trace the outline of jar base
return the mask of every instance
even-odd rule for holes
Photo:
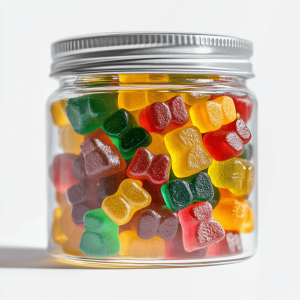
[[[241,262],[250,258],[254,255],[252,254],[244,255],[246,254],[235,255],[224,257],[220,257],[189,260],[175,260],[143,258],[144,259],[138,259],[134,258],[126,259],[120,257],[108,258],[100,258],[84,257],[74,256],[62,253],[54,253],[50,252],[51,255],[60,262],[68,264],[76,265],[80,265],[84,267],[100,268],[115,269],[128,269],[151,268],[170,268],[193,267],[200,267],[220,265],[235,263]]]

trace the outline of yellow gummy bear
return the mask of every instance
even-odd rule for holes
[[[51,111],[53,123],[57,126],[62,127],[60,126],[64,126],[70,124],[70,123],[67,117],[65,109],[67,102],[67,100],[62,100],[60,101],[54,102],[51,106]]]
[[[212,159],[209,153],[204,147],[201,134],[198,128],[194,126],[188,127],[179,128],[165,135],[165,140],[166,146],[171,156],[172,162],[172,168],[174,173],[176,177],[181,178],[190,176],[199,172],[209,167],[212,163]]]
[[[155,155],[164,154],[168,156],[170,155],[166,147],[163,135],[156,133],[150,133],[152,138],[152,142],[151,143],[147,148],[149,150]]]
[[[51,235],[54,241],[57,245],[61,245],[65,242],[67,238],[63,232],[61,230],[59,226],[59,222],[58,221],[61,216],[62,212],[62,208],[60,207],[58,208],[56,208],[54,212],[54,218],[52,226]]]
[[[208,170],[208,174],[210,177],[212,182],[216,187],[220,188],[229,189],[233,194],[241,196],[244,195],[249,194],[252,190],[254,182],[254,166],[248,161],[244,159],[238,158],[233,158],[228,160],[219,162],[214,160]]]
[[[220,223],[224,230],[232,231],[236,231],[244,233],[251,233],[254,229],[254,214],[252,209],[246,199],[242,198],[221,198],[219,203],[213,211],[213,215],[214,219]]]
[[[121,90],[120,92],[119,90],[118,101],[118,105],[120,109],[123,108],[129,111],[133,111],[141,109],[147,106],[148,105],[147,100],[147,95],[146,90]]]
[[[121,183],[117,192],[113,195],[109,196],[105,198],[102,204],[102,209],[108,216],[112,220],[118,225],[122,225],[128,223],[131,219],[134,213],[138,210],[143,208],[147,206],[151,203],[151,195],[147,191],[143,189],[141,181],[130,179],[126,179]]]
[[[235,105],[232,99],[233,98],[231,98],[227,96],[221,96],[212,101],[219,104],[220,104],[222,109],[223,117],[222,125],[225,125],[232,122],[236,119],[236,112]]]
[[[121,248],[119,255],[125,256],[138,257],[160,257],[164,255],[165,249],[165,242],[161,237],[155,236],[148,240],[142,239],[137,235],[136,231],[132,230],[122,231],[119,236],[120,240]]]
[[[202,133],[219,130],[223,124],[224,125],[234,121],[236,118],[236,112],[234,103],[231,97],[223,96],[211,101],[202,101],[197,103],[192,106],[190,110],[190,114],[193,124],[199,128]]]
[[[84,141],[84,136],[82,135],[77,134],[73,129],[71,125],[67,125],[59,128],[59,136],[60,140],[59,143],[62,150],[66,153],[70,153],[78,155],[81,151],[80,146]]]
[[[212,95],[210,94],[195,92],[188,92],[184,94],[182,94],[182,98],[184,99],[185,103],[189,105],[193,105],[199,102],[201,102],[206,101],[210,99]]]

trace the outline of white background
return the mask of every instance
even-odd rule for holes
[[[50,66],[50,44],[57,39],[86,33],[128,31],[165,31],[194,32],[231,35],[251,40],[254,44],[254,55],[252,60],[256,77],[249,81],[249,87],[256,93],[259,103],[259,248],[255,257],[243,263],[216,267],[157,270],[122,270],[66,269],[56,264],[51,268],[44,268],[32,262],[27,263],[40,268],[18,268],[18,257],[11,268],[0,268],[0,299],[211,299],[300,299],[299,276],[300,201],[299,190],[300,180],[299,137],[300,108],[299,77],[299,31],[300,27],[299,0],[224,1],[220,0],[206,1],[199,0],[171,1],[142,1],[128,0],[124,1],[56,0],[49,1],[35,0],[2,0],[0,7],[0,247],[46,247],[47,240],[46,231],[45,106],[46,99],[58,84],[48,77]]]

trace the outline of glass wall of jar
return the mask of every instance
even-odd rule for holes
[[[208,265],[237,261],[253,256],[256,247],[257,223],[257,103],[254,96],[245,86],[246,78],[241,76],[221,76],[212,74],[122,74],[66,76],[59,76],[60,87],[50,98],[47,105],[49,232],[49,250],[56,258],[79,263],[89,263],[106,267],[159,267]]]

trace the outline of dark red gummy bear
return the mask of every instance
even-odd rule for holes
[[[81,149],[84,157],[85,167],[86,174],[90,177],[95,177],[100,178],[112,175],[120,172],[126,168],[126,163],[116,147],[112,142],[108,136],[104,134],[98,136],[98,138],[92,138],[88,140],[81,145]]]
[[[140,113],[139,118],[141,126],[145,128],[149,132],[166,133],[177,128],[182,126],[187,123],[189,118],[184,101],[181,97],[177,96],[165,102],[157,102],[150,105],[144,108]]]
[[[69,202],[72,206],[71,216],[74,223],[78,224],[82,224],[85,213],[91,210],[102,207],[97,198],[98,188],[97,181],[93,181],[91,180],[85,179],[74,185],[67,190],[67,198]]]
[[[144,148],[139,148],[136,152],[127,170],[128,177],[135,179],[141,180],[145,179],[150,181],[152,184],[162,185],[167,183],[169,179],[169,175],[171,166],[171,159],[167,155],[161,154],[157,155],[153,155],[148,149]]]
[[[151,195],[152,201],[152,202],[164,205],[166,205],[165,201],[161,192],[161,189],[162,185],[158,185],[154,184],[147,180],[144,180],[143,183],[143,188]]]
[[[78,181],[73,177],[72,166],[73,162],[76,157],[76,155],[65,153],[63,154],[59,154],[54,157],[52,164],[50,168],[50,176],[54,185],[58,192],[65,193],[69,187],[77,183]]]
[[[165,257],[168,259],[198,259],[203,258],[206,256],[207,250],[209,248],[204,248],[191,252],[186,252],[183,246],[182,227],[179,225],[176,235],[173,239],[165,242]]]
[[[221,225],[217,221],[212,218],[212,207],[209,202],[205,201],[190,206],[178,212],[179,221],[181,225],[183,233],[183,244],[185,251],[190,252],[203,248],[207,247],[221,240],[225,237],[225,232]]]
[[[134,215],[132,225],[133,228],[136,229],[138,236],[143,239],[149,239],[155,236],[158,236],[165,240],[172,240],[175,236],[177,232],[178,226],[178,217],[176,212],[171,211],[166,207],[162,206],[158,204],[152,203],[147,207],[139,211]]]
[[[243,146],[249,142],[251,138],[251,133],[247,126],[242,119],[238,119],[226,125],[222,126],[219,130],[211,132],[206,133],[203,138],[203,142],[205,147],[208,151],[214,160],[219,161],[224,161],[232,158],[237,157],[243,153]]]
[[[88,176],[86,172],[85,167],[84,158],[82,152],[76,157],[76,158],[73,162],[73,175],[77,180],[81,180],[87,178]]]
[[[223,256],[234,255],[242,253],[243,249],[242,248],[242,244],[240,234],[237,232],[226,232],[225,238],[219,242],[212,245],[208,247],[207,253],[207,257]]]

